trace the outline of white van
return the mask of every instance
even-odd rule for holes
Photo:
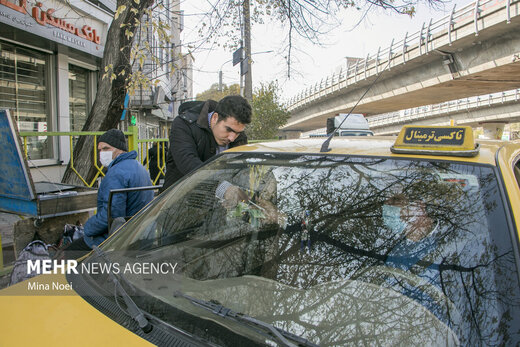
[[[368,122],[363,114],[339,114],[335,117],[327,119],[327,134],[329,134],[334,131],[335,131],[336,136],[371,136],[375,134],[369,129]]]

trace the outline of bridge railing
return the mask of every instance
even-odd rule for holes
[[[453,113],[478,109],[486,106],[490,107],[494,105],[516,102],[520,101],[520,89],[516,89],[508,91],[462,99],[455,100],[438,104],[417,107],[404,110],[390,114],[386,114],[367,117],[370,128],[374,129],[380,127],[397,124],[408,123],[422,119]]]
[[[361,59],[336,73],[331,74],[300,92],[287,102],[287,107],[290,111],[296,109],[324,96],[368,78],[377,75],[385,69],[390,69],[397,64],[404,64],[411,59],[423,55],[428,54],[441,44],[435,44],[436,39],[451,46],[454,39],[461,36],[456,34],[457,30],[465,29],[465,31],[478,36],[485,23],[482,19],[487,13],[495,12],[499,9],[505,9],[505,15],[504,19],[508,24],[511,19],[511,4],[518,4],[519,0],[477,0],[473,3],[469,4],[458,10],[455,5],[450,14],[434,22],[430,19],[428,23],[424,22],[420,31],[410,34],[406,33],[403,39],[398,41],[392,40],[389,47],[383,48],[379,47],[376,54],[372,55],[368,54],[366,58]],[[517,10],[513,15],[518,15]]]

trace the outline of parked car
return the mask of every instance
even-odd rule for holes
[[[322,146],[324,139],[291,140],[253,144],[228,150],[169,188],[83,260],[59,268],[56,274],[44,274],[0,291],[0,333],[6,346],[43,342],[47,343],[193,345],[253,346],[438,345],[519,345],[520,337],[519,231],[520,227],[520,141],[474,141],[470,127],[405,127],[398,137],[353,137],[333,138],[328,146]],[[217,199],[215,191],[224,186],[246,195],[237,194]],[[70,285],[70,289],[52,289],[54,285]]]

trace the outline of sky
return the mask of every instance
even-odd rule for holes
[[[268,83],[276,79],[280,88],[281,100],[286,100],[331,74],[346,62],[345,57],[365,57],[369,54],[374,55],[380,46],[382,50],[389,46],[393,38],[396,42],[403,39],[406,33],[411,34],[420,31],[424,22],[427,27],[430,20],[436,21],[450,14],[454,6],[458,9],[475,2],[467,0],[452,0],[447,1],[433,9],[423,4],[416,5],[416,13],[414,17],[387,12],[379,9],[370,12],[367,17],[361,20],[361,13],[354,10],[343,11],[340,18],[342,23],[322,38],[320,47],[300,39],[293,43],[296,49],[292,53],[295,58],[292,68],[298,72],[292,73],[289,79],[287,75],[287,66],[284,58],[285,52],[281,52],[285,35],[279,23],[271,22],[260,25],[254,24],[252,28],[252,69],[253,89],[260,87],[260,83]],[[193,95],[208,89],[213,84],[218,82],[218,71],[222,69],[224,85],[240,83],[239,65],[232,66],[232,52],[217,46],[205,44],[193,51],[195,61],[193,67]],[[197,29],[201,22],[200,13],[207,11],[208,1],[187,1],[180,3],[185,15],[182,42],[191,42],[198,39]]]

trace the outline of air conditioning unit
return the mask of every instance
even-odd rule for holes
[[[158,107],[160,104],[164,103],[165,99],[165,93],[162,87],[161,86],[157,86],[153,95],[153,105],[154,107]]]

